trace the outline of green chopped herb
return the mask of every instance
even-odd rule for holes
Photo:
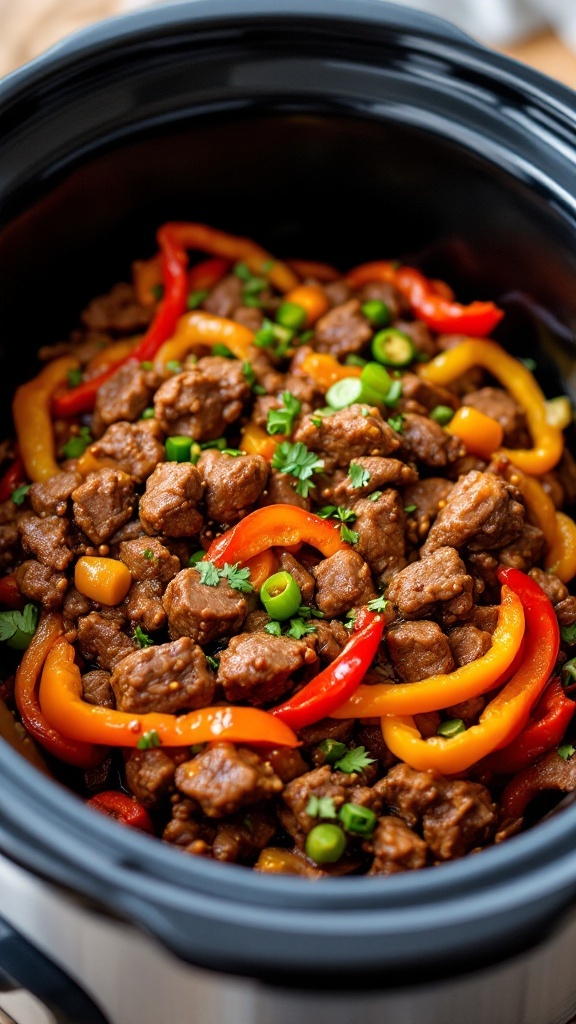
[[[403,434],[404,422],[404,418],[402,414],[391,417],[387,421],[390,427],[399,434]]]
[[[275,264],[275,259],[269,258],[262,263],[261,268],[261,272],[267,274],[274,268]]]
[[[381,497],[383,492],[378,490],[377,490],[368,496],[368,500],[375,502],[376,501]]]
[[[267,282],[264,278],[253,276],[245,282],[243,289],[243,300],[246,301],[246,299],[259,294],[267,287]]]
[[[247,264],[243,261],[240,261],[234,266],[233,271],[234,275],[238,277],[241,281],[248,281],[252,279],[253,275]]]
[[[222,454],[227,455],[233,457],[237,457],[241,456],[245,454],[244,452],[238,449],[232,448],[222,448]]]
[[[305,813],[311,817],[332,818],[336,818],[337,814],[333,798],[329,797],[319,797],[312,794],[305,809]]]
[[[349,354],[344,361],[345,365],[352,366],[357,366],[362,368],[367,365],[367,360],[355,354]]]
[[[389,306],[385,302],[375,299],[364,302],[361,307],[361,312],[370,322],[373,326],[382,328],[387,326],[391,320],[391,314]]]
[[[337,506],[333,505],[325,506],[317,512],[318,517],[325,519],[327,519],[334,515],[337,510]]]
[[[82,456],[88,446],[92,443],[93,439],[90,429],[86,426],[82,426],[78,434],[71,436],[62,449],[63,455],[67,458],[78,458]]]
[[[344,522],[340,528],[340,535],[342,540],[351,544],[354,544],[358,542],[359,536],[358,532],[349,529],[347,525]]]
[[[251,593],[255,590],[250,580],[250,569],[247,567],[243,568],[239,568],[240,564],[239,562],[233,565],[226,563],[218,572],[219,577],[227,580],[231,588],[242,593]]]
[[[187,306],[188,310],[196,310],[208,296],[208,290],[203,289],[192,292],[188,295],[187,302]]]
[[[324,461],[317,458],[316,453],[310,452],[302,442],[292,444],[288,441],[284,441],[277,447],[271,462],[272,467],[277,469],[286,474],[294,476],[298,481],[295,489],[297,494],[303,497],[307,497],[311,488],[316,486],[310,479],[314,473],[324,468]]]
[[[356,619],[356,613],[352,610],[347,612],[345,616],[346,620],[344,624],[346,628],[350,630],[354,627]]]
[[[144,361],[140,363],[142,370],[148,372],[152,370],[153,370],[153,363],[150,361]]]
[[[79,386],[83,379],[83,371],[79,368],[70,369],[67,373],[67,381],[70,388],[73,389]]]
[[[15,610],[0,612],[0,641],[5,641],[9,647],[18,650],[26,650],[36,630],[38,618],[38,608],[29,602],[22,611]]]
[[[391,408],[395,408],[402,395],[402,381],[399,379],[395,379],[392,383],[383,400],[385,405]]]
[[[202,443],[200,445],[201,450],[214,449],[219,449],[221,452],[227,445],[227,439],[223,437],[213,439]]]
[[[560,630],[562,641],[567,644],[572,645],[576,643],[576,622],[570,625],[566,626],[561,626]]]
[[[294,341],[302,345],[306,344],[313,338],[315,333],[313,329],[309,329],[301,333],[297,339]]]
[[[576,681],[576,659],[572,659],[564,663],[561,670],[561,681],[563,686],[567,686],[570,685]]]
[[[206,744],[202,743],[198,743],[190,746],[189,751],[192,756],[195,756],[200,753],[205,749]]]
[[[200,582],[205,585],[213,587],[219,586],[218,585],[220,578],[217,568],[209,561],[199,561],[195,566],[196,570],[200,576]]]
[[[324,755],[326,763],[333,764],[347,753],[347,749],[344,743],[330,738],[325,738],[319,745],[319,749]]]
[[[356,489],[363,487],[369,482],[371,475],[368,470],[356,464],[351,463],[349,467],[348,474],[350,477],[352,487]]]
[[[136,643],[138,647],[144,649],[152,646],[154,642],[150,636],[142,630],[141,626],[137,625],[134,630],[132,638]]]
[[[182,371],[182,366],[180,362],[176,360],[169,360],[166,364],[166,370],[174,375]]]
[[[188,567],[196,567],[198,562],[202,561],[204,558],[206,553],[202,548],[191,555],[188,560]]]
[[[340,506],[336,509],[335,518],[339,519],[343,523],[352,523],[356,521],[357,515],[353,510]]]
[[[257,381],[256,375],[249,361],[244,361],[242,366],[243,374],[253,393],[256,394],[261,395],[266,393],[266,389],[259,383]]]
[[[225,345],[221,343],[217,343],[212,346],[212,354],[223,358],[232,359],[236,358],[231,350]]]
[[[277,311],[276,318],[277,322],[284,327],[296,332],[300,330],[305,324],[307,316],[306,310],[302,306],[292,302],[283,302],[279,307]]]
[[[267,419],[267,431],[270,435],[279,434],[284,434],[288,435],[292,432],[293,424],[295,418],[301,410],[301,402],[297,399],[288,391],[282,392],[282,401],[283,405],[278,409],[269,409]]]
[[[155,417],[155,412],[154,407],[147,407],[143,412],[140,418],[144,420],[151,419]]]
[[[324,612],[306,605],[300,605],[298,609],[298,616],[303,619],[316,618],[322,619],[325,617]]]
[[[466,731],[465,725],[462,719],[450,719],[442,722],[437,729],[437,735],[449,739],[454,737]]]
[[[576,749],[573,745],[566,744],[565,745],[559,746],[557,751],[560,757],[566,761],[570,758],[576,753]]]
[[[161,747],[161,741],[159,736],[157,730],[153,729],[144,733],[138,740],[136,745],[138,750],[146,750]]]
[[[535,360],[531,357],[526,357],[519,360],[521,361],[526,368],[531,372],[535,372],[537,369],[537,364]]]
[[[429,414],[430,418],[442,426],[447,425],[452,419],[455,412],[453,408],[445,405],[438,405],[433,408]]]
[[[318,428],[322,425],[322,418],[319,416],[311,416],[310,418],[315,427]]]
[[[23,484],[13,490],[11,494],[11,498],[14,503],[18,506],[22,505],[26,496],[30,490],[31,484]]]
[[[410,514],[416,511],[418,507],[414,504],[404,506],[404,512]]]
[[[262,326],[256,333],[254,337],[254,344],[258,347],[270,349],[276,357],[281,358],[285,355],[294,337],[294,332],[280,324],[276,324],[269,320],[264,319]]]
[[[219,667],[219,660],[209,655],[205,655],[206,661],[209,667],[215,672],[217,672]]]
[[[294,618],[290,620],[290,627],[288,630],[286,635],[297,640],[302,638],[303,636],[317,632],[317,627],[314,625],[299,618]]]
[[[370,611],[379,612],[384,612],[387,606],[388,602],[382,595],[376,598],[371,600],[367,603],[367,607]]]
[[[146,560],[155,562],[157,560],[155,555],[152,549],[147,548],[142,552],[143,556]]]
[[[264,630],[271,635],[277,636],[281,636],[281,627],[280,622],[276,621],[271,621],[265,625]]]
[[[353,749],[348,750],[344,756],[335,762],[335,767],[341,771],[350,774],[363,771],[370,764],[376,760],[368,756],[364,746],[359,746]]]
[[[160,283],[156,283],[158,284],[153,285],[150,290],[154,298],[159,301],[163,298],[164,292],[164,286]]]

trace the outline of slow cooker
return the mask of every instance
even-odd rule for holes
[[[370,0],[193,0],[122,17],[84,31],[0,83],[0,307],[3,411],[16,384],[30,374],[38,346],[62,337],[87,299],[127,274],[131,258],[154,252],[154,226],[166,219],[194,219],[254,237],[277,255],[323,259],[344,267],[369,259],[398,256],[450,281],[463,297],[495,297],[508,311],[500,339],[537,358],[546,385],[575,392],[572,369],[576,302],[576,106],[574,93],[532,71],[484,49],[447,24],[418,12]],[[347,878],[312,882],[194,858],[95,814],[70,792],[36,771],[0,740],[0,1021],[39,1022],[282,1024],[311,1017],[316,1023],[445,1024],[447,1020],[501,1024],[565,1024],[576,1011],[576,805],[571,806],[504,844],[441,867],[389,878]]]

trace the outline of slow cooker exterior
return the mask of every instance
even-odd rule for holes
[[[0,84],[0,356],[11,371],[0,382],[5,408],[13,385],[28,374],[37,342],[58,336],[82,301],[120,276],[131,256],[150,249],[154,223],[163,218],[188,216],[256,236],[282,255],[297,252],[346,264],[384,254],[407,256],[469,289],[478,288],[507,302],[512,328],[525,330],[526,345],[541,344],[543,369],[553,377],[558,367],[570,389],[576,277],[575,106],[571,92],[478,46],[441,21],[375,0],[281,0],[195,0],[107,22],[74,38]],[[114,1024],[148,1020],[95,988],[84,961],[51,935],[33,906],[60,887],[58,899],[86,922],[97,920],[79,896],[143,928],[194,968],[183,968],[191,979],[215,970],[228,975],[232,1004],[208,1004],[210,1019],[281,1023],[303,1002],[320,1020],[346,1020],[361,1007],[366,1020],[444,1021],[469,984],[466,1017],[522,1024],[565,1022],[576,1007],[576,983],[567,969],[552,983],[551,949],[560,960],[576,940],[571,912],[576,892],[576,808],[482,855],[407,877],[333,880],[314,886],[298,878],[259,876],[240,868],[197,860],[99,818],[0,744],[3,785],[0,794],[0,911],[98,993]],[[261,994],[245,997],[250,1016],[233,1016],[231,1006],[241,991]],[[168,1012],[174,1021],[191,1019],[181,1004]],[[199,1001],[191,1020],[209,1019]],[[540,997],[526,999],[537,977]],[[231,977],[260,978],[262,986]],[[294,986],[309,993],[285,995]]]

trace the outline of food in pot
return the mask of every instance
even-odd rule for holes
[[[199,224],[168,223],[157,231],[159,255],[134,263],[131,282],[91,301],[70,341],[42,350],[45,367],[14,394],[15,439],[6,442],[4,475],[0,481],[1,639],[7,648],[0,706],[0,734],[26,757],[72,787],[93,808],[198,856],[315,878],[347,874],[386,875],[431,866],[500,842],[533,823],[559,795],[576,788],[572,693],[575,685],[576,599],[567,588],[576,573],[576,526],[569,513],[576,497],[576,468],[563,438],[573,414],[567,398],[544,399],[533,370],[488,337],[504,315],[491,301],[458,302],[447,285],[392,261],[363,264],[344,275],[325,263],[277,260],[255,243]]]

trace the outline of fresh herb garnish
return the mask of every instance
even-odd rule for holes
[[[237,457],[247,454],[239,449],[230,448],[226,448],[222,449],[222,454],[227,455],[233,457]]]
[[[154,642],[150,636],[142,630],[141,626],[137,624],[131,637],[136,643],[139,648],[144,649],[152,646]]]
[[[138,740],[136,745],[138,750],[146,750],[160,747],[161,741],[156,729],[152,729],[144,733]]]
[[[214,587],[218,586],[220,578],[217,568],[209,561],[200,561],[195,566],[196,571],[200,574],[200,581],[203,585]]]
[[[335,763],[335,767],[341,771],[350,774],[363,771],[367,766],[376,760],[368,756],[364,746],[359,746],[353,749],[348,750],[346,754]]]
[[[402,434],[404,426],[404,417],[401,413],[396,416],[390,417],[387,422],[392,429],[398,433]]]
[[[336,818],[337,814],[332,797],[318,797],[313,794],[310,797],[304,812],[311,817],[332,818]]]
[[[93,439],[90,429],[86,426],[82,426],[78,434],[70,437],[66,444],[62,447],[62,452],[65,458],[78,458],[82,456],[88,446],[92,443]]]
[[[309,451],[301,441],[293,444],[288,441],[284,441],[277,447],[271,462],[272,467],[297,478],[298,482],[295,488],[296,493],[303,497],[308,497],[309,491],[316,486],[310,479],[313,474],[324,468],[324,461],[318,458],[316,453]]]
[[[342,524],[340,528],[340,535],[342,540],[351,544],[354,544],[358,542],[359,536],[358,532],[351,530],[346,524]]]
[[[368,602],[366,607],[371,611],[378,612],[382,612],[386,609],[388,602],[382,595]]]
[[[176,360],[169,360],[166,364],[166,369],[169,373],[176,374],[181,372],[182,366],[180,362]]]
[[[226,563],[221,569],[217,570],[219,577],[227,580],[231,588],[242,593],[253,593],[254,587],[250,581],[250,569],[247,567],[243,568],[239,568],[240,564],[239,562],[233,565]]]
[[[576,643],[576,622],[566,626],[561,626],[560,630],[562,641],[567,644],[571,645]]]
[[[202,289],[193,292],[188,295],[187,302],[187,310],[194,310],[198,308],[208,295],[208,290]]]
[[[322,508],[317,514],[320,518],[326,519],[333,517],[343,523],[354,523],[358,515],[350,509],[348,509],[343,506],[328,505]]]
[[[575,747],[566,743],[565,745],[559,746],[557,751],[560,757],[566,761],[573,756],[576,751]]]
[[[322,619],[325,617],[323,612],[318,609],[310,607],[306,605],[301,605],[298,609],[298,616],[304,619],[315,618]]]
[[[246,360],[243,364],[242,368],[245,379],[254,394],[261,395],[266,394],[266,389],[257,380],[256,375],[250,362]]]
[[[350,477],[352,487],[356,489],[364,486],[369,482],[371,475],[368,470],[356,464],[351,463],[349,467],[348,474]]]
[[[531,357],[520,358],[520,362],[531,372],[535,372],[537,368],[537,364],[535,360]]]
[[[287,631],[286,635],[296,640],[300,639],[306,635],[317,632],[317,627],[314,625],[299,618],[290,619],[290,627]]]
[[[276,621],[271,621],[264,626],[264,630],[271,635],[276,636],[281,636],[281,627],[280,622]]]
[[[217,672],[219,667],[219,660],[209,655],[205,655],[205,658],[208,665],[214,672]]]
[[[13,490],[11,494],[11,498],[15,505],[19,506],[23,504],[24,500],[30,489],[31,485],[30,483],[21,485]]]
[[[417,509],[417,505],[413,504],[408,505],[404,506],[404,512],[410,514],[416,511]]]
[[[285,355],[294,337],[294,331],[282,326],[267,319],[264,319],[262,326],[256,333],[254,337],[254,343],[257,347],[269,349],[276,357],[281,358]]]
[[[320,428],[322,424],[322,417],[318,416],[312,416],[310,417],[311,421],[316,428]]]
[[[23,650],[27,648],[36,630],[38,618],[38,610],[36,606],[28,603],[21,612],[17,610],[6,611],[0,613],[0,641],[5,641],[9,647],[19,650]]]
[[[270,435],[279,434],[284,434],[289,435],[292,431],[294,420],[301,409],[301,402],[297,399],[288,391],[282,392],[282,399],[283,405],[278,409],[271,409],[268,411],[267,424],[267,431]]]
[[[70,388],[73,389],[79,386],[83,379],[83,371],[79,368],[72,368],[67,373],[67,381]]]
[[[368,500],[375,502],[376,501],[381,497],[383,492],[378,490],[377,490],[368,496]]]

